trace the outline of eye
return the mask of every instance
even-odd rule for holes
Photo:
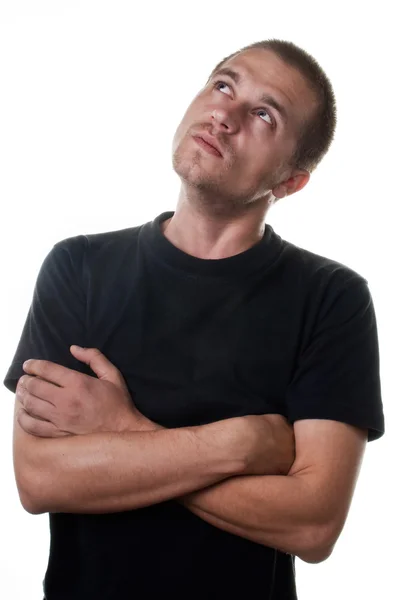
[[[264,109],[260,109],[257,114],[263,113],[268,119],[264,118],[261,120],[265,120],[271,127],[274,126],[274,121],[270,114]],[[220,91],[218,87],[223,85],[230,89],[231,89],[229,85],[223,81],[218,80],[220,81],[217,81],[213,82],[214,89],[216,89]]]
[[[223,85],[229,88],[230,89],[229,85],[222,81],[217,81],[215,82],[214,83],[214,88],[217,89],[218,89],[220,85]]]
[[[263,113],[263,114],[269,118],[269,121],[266,121],[271,125],[273,125],[273,120],[269,113],[266,110],[262,109],[263,110],[259,110],[257,114]],[[263,120],[265,120],[264,118]]]

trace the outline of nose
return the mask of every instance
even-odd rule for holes
[[[212,111],[211,120],[214,127],[221,131],[225,130],[228,133],[234,133],[237,127],[235,119],[231,116],[229,112],[222,108],[217,108]]]

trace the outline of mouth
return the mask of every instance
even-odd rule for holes
[[[200,136],[193,136],[193,138],[196,142],[196,143],[200,145],[204,150],[212,155],[223,158],[223,156],[219,150],[214,146],[209,143],[204,139]]]

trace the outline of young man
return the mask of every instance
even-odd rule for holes
[[[140,226],[112,232],[77,236],[57,242],[46,258],[38,276],[31,308],[13,361],[3,383],[16,394],[14,436],[15,473],[22,504],[30,513],[50,512],[51,550],[44,586],[46,600],[101,600],[167,596],[174,599],[235,598],[295,599],[294,556],[312,563],[328,558],[345,523],[367,440],[378,439],[384,431],[379,374],[379,356],[374,308],[366,280],[348,267],[283,241],[265,221],[268,208],[277,200],[302,189],[329,147],[335,130],[335,101],[330,82],[314,59],[292,43],[273,40],[245,48],[222,60],[188,108],[176,132],[173,145],[173,165],[182,182],[177,207]]]

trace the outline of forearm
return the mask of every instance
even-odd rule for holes
[[[298,556],[308,562],[318,562],[325,559],[330,554],[329,529],[325,521],[324,505],[318,498],[313,496],[304,478],[295,476],[245,476],[233,477],[203,490],[197,491],[182,498],[180,502],[195,514],[212,525],[239,536]]]
[[[30,437],[30,463],[28,487],[32,512],[57,512],[86,513],[117,512],[134,509],[178,497],[213,484],[235,474],[242,472],[243,462],[231,449],[218,422],[203,427],[115,434],[95,434],[48,439]]]

